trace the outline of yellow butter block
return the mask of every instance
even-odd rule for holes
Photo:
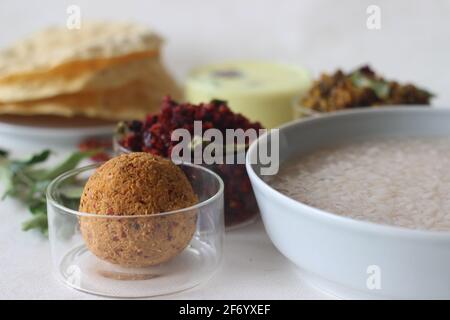
[[[233,111],[241,113],[253,121],[260,121],[265,128],[276,127],[293,119],[293,99],[305,93],[311,82],[308,72],[300,66],[272,62],[254,61],[234,61],[200,67],[192,71],[187,82],[185,96],[186,100],[192,103],[208,102],[213,99],[226,100]]]

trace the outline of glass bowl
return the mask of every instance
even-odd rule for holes
[[[204,161],[199,160],[200,165],[214,172],[220,176],[224,182],[224,196],[225,202],[224,209],[225,225],[227,230],[232,230],[246,226],[256,221],[259,217],[259,208],[245,167],[245,163],[240,163],[230,160],[240,158],[245,159],[245,155],[248,149],[248,145],[245,149],[234,148],[231,152],[224,153],[224,164],[215,164],[217,163],[208,164]],[[113,148],[116,155],[132,152],[119,142],[121,135],[116,134],[113,139]]]
[[[293,118],[296,119],[301,119],[311,117],[316,117],[324,114],[322,113],[324,112],[317,111],[307,107],[303,106],[301,102],[301,97],[297,96],[297,97],[293,99],[292,104]]]
[[[222,246],[224,233],[223,200],[224,187],[221,178],[213,172],[200,166],[184,163],[178,165],[185,173],[199,199],[199,203],[194,206],[174,211],[148,215],[102,215],[78,212],[79,200],[84,185],[89,177],[100,164],[97,164],[69,171],[55,179],[47,188],[47,197],[49,232],[49,238],[55,276],[69,286],[82,291],[99,295],[128,298],[157,296],[177,292],[194,287],[210,278],[219,267],[222,259]],[[138,255],[144,254],[145,258],[165,252],[170,247],[178,246],[174,257],[165,262],[149,266],[125,266],[109,259],[102,254],[107,252],[113,256],[123,256],[123,251],[133,259]],[[189,225],[187,221],[192,221],[192,227],[182,244],[176,242],[181,232],[186,235],[185,226]],[[108,249],[94,250],[92,239],[98,244],[106,244]]]

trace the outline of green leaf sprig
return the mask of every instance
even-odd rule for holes
[[[51,168],[43,168],[39,165],[47,161],[51,153],[51,150],[44,150],[31,156],[25,160],[10,159],[8,152],[0,149],[0,182],[4,185],[5,189],[2,199],[9,197],[14,198],[22,202],[28,207],[32,217],[23,223],[22,228],[24,230],[39,229],[42,233],[46,235],[48,231],[46,197],[46,189],[48,185],[54,178],[67,171],[76,168],[81,161],[97,154],[100,150],[78,151],[74,152],[62,162]]]

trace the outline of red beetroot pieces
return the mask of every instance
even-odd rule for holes
[[[173,130],[180,128],[187,129],[192,135],[194,130],[194,121],[202,121],[203,132],[211,127],[219,130],[225,135],[226,129],[253,129],[258,130],[263,128],[259,123],[253,123],[240,114],[232,112],[225,101],[214,100],[209,103],[203,103],[196,105],[185,103],[178,103],[170,99],[170,97],[164,97],[160,113],[147,116],[146,121],[131,121],[126,123],[126,133],[119,142],[125,148],[132,151],[142,151],[165,157],[170,157],[172,148],[179,142],[170,140]],[[214,164],[206,166],[221,176],[225,184],[225,221],[227,226],[233,226],[244,222],[254,217],[258,211],[256,202],[244,164]]]

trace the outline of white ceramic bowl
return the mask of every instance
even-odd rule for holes
[[[272,135],[263,135],[249,148],[247,160],[247,169],[256,196],[267,233],[280,252],[297,265],[305,276],[317,286],[331,293],[344,298],[450,298],[450,232],[414,230],[354,220],[317,209],[294,200],[278,192],[265,182],[259,174],[260,164],[250,164],[250,160],[257,152],[257,144],[271,139]],[[372,137],[450,135],[450,110],[429,108],[407,107],[383,108],[341,112],[294,122],[280,128],[280,158],[281,164],[294,154],[307,153],[314,149],[339,142]]]

